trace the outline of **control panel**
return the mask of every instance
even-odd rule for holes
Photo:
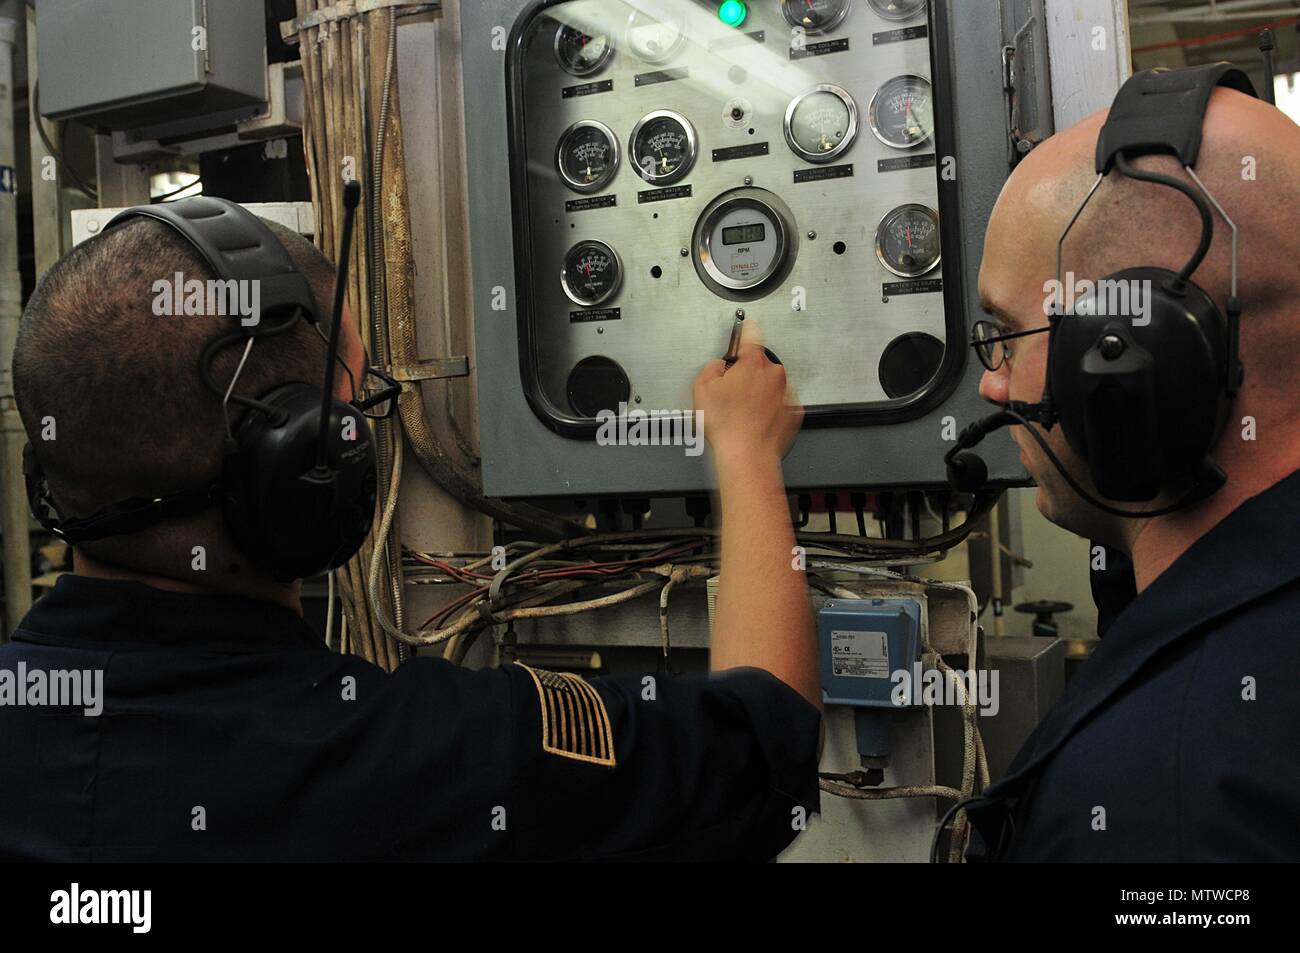
[[[691,381],[703,363],[724,353],[737,314],[756,319],[798,387],[810,423],[836,423],[888,411],[899,417],[941,381],[948,338],[964,334],[958,304],[953,328],[945,301],[944,219],[959,214],[944,190],[938,145],[945,108],[932,76],[929,16],[925,0],[568,0],[540,7],[518,24],[511,50],[511,139],[517,242],[523,243],[519,289],[522,381],[536,414],[569,437],[595,433],[598,414],[689,408]],[[960,348],[945,370],[956,374],[963,358]]]
[[[724,354],[739,314],[757,321],[805,406],[805,425],[782,465],[789,488],[945,486],[944,456],[957,429],[988,411],[977,390],[982,368],[965,346],[979,309],[977,281],[983,230],[1011,165],[1002,22],[982,4],[935,0],[477,0],[460,8],[474,322],[474,365],[484,490],[491,496],[527,498],[693,493],[711,486],[708,458],[678,430],[667,440],[636,439],[632,418],[690,421],[691,383],[703,364]],[[1024,482],[1013,442],[996,434],[981,447],[993,484]]]

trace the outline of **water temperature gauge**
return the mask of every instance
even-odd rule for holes
[[[684,116],[668,110],[656,110],[643,117],[634,127],[630,142],[630,159],[641,177],[654,185],[668,185],[685,177],[695,162],[698,151],[698,141],[694,128]]]
[[[561,136],[557,150],[556,163],[561,178],[573,190],[582,193],[596,192],[605,187],[617,173],[620,152],[618,143],[612,131],[602,123],[592,120],[582,120],[571,125]]]
[[[619,289],[622,279],[622,265],[617,253],[606,243],[594,240],[586,240],[574,245],[565,255],[561,278],[562,287],[569,299],[580,306],[589,307],[601,304],[613,297]]]
[[[894,77],[881,86],[871,101],[868,111],[872,131],[885,144],[895,148],[906,149],[919,146],[931,137],[934,127],[931,83],[919,75],[906,74]]]
[[[877,256],[886,269],[899,277],[916,278],[929,272],[939,264],[941,257],[940,233],[938,214],[927,206],[912,203],[900,206],[886,215],[877,229],[876,248]]]
[[[809,162],[821,163],[830,161],[847,151],[856,137],[858,125],[856,106],[850,94],[839,86],[822,84],[792,100],[785,114],[784,132],[788,145],[799,156]]]

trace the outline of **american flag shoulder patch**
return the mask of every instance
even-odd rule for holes
[[[518,666],[528,672],[537,689],[541,716],[541,749],[548,753],[575,760],[614,768],[616,762],[611,723],[604,701],[593,687],[579,676],[538,669],[516,662]]]

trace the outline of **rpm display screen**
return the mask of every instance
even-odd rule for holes
[[[723,245],[729,245],[759,243],[765,240],[766,231],[765,224],[759,223],[723,228],[721,232]]]

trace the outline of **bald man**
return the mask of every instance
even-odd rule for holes
[[[1219,88],[1211,95],[1196,173],[1238,226],[1241,355],[1246,377],[1211,456],[1227,474],[1227,485],[1206,500],[1168,515],[1149,519],[1119,518],[1089,504],[1070,488],[1023,426],[1011,429],[1024,465],[1037,482],[1036,505],[1049,520],[1081,536],[1117,548],[1132,559],[1137,593],[999,783],[973,808],[971,859],[1126,861],[1300,860],[1300,472],[1300,226],[1300,128],[1275,108],[1234,90]],[[1105,110],[1046,141],[1022,162],[1004,188],[989,223],[979,285],[985,308],[1006,333],[1043,329],[1058,239],[1096,178],[1095,156]],[[1115,173],[1108,176],[1064,244],[1062,270],[1092,282],[1135,265],[1180,270],[1197,246],[1201,219],[1189,198],[1171,189]],[[1002,364],[982,377],[980,392],[990,403],[1037,402],[1043,397],[1049,334],[1031,334],[1003,342]],[[1216,214],[1213,244],[1192,279],[1224,310],[1230,282],[1231,230]],[[1056,426],[1044,436],[1082,488],[1100,497],[1085,465]],[[1145,156],[1132,165],[1191,181],[1173,156]],[[1151,510],[1178,501],[1174,490],[1143,504],[1104,502],[1120,508]]]

